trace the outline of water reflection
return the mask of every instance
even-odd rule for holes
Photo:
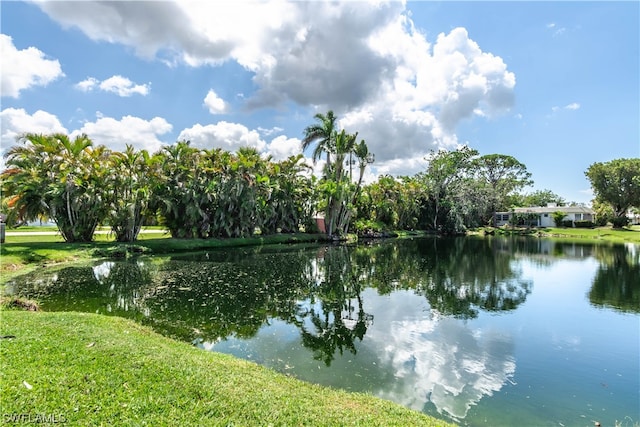
[[[415,304],[411,303],[412,296],[397,293],[387,302],[391,306],[415,307],[411,310],[405,310],[402,314],[394,313],[369,335],[382,366],[387,366],[394,374],[394,380],[376,392],[379,396],[401,403],[406,406],[422,411],[433,405],[439,413],[448,415],[456,420],[463,419],[470,408],[482,398],[500,390],[507,381],[511,381],[516,369],[513,340],[511,336],[495,331],[471,330],[466,323],[454,318],[442,316],[432,311],[426,314]]]
[[[306,271],[313,286],[308,309],[299,312],[301,337],[303,345],[312,350],[315,359],[323,361],[329,367],[338,351],[341,356],[346,349],[353,354],[357,353],[355,345],[356,339],[361,341],[365,335],[369,326],[373,323],[374,316],[364,312],[361,294],[363,274],[362,270],[353,260],[351,254],[352,250],[343,245],[319,250]]]
[[[597,254],[600,264],[593,281],[592,287],[589,293],[589,299],[593,305],[603,307],[610,307],[625,312],[640,312],[640,250],[638,246],[629,244],[612,246],[608,251],[599,251]]]

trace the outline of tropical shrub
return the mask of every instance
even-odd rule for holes
[[[556,211],[551,214],[553,220],[556,227],[561,227],[563,223],[564,218],[566,217],[566,213],[562,211]]]

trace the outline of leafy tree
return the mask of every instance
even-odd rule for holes
[[[432,208],[432,228],[437,231],[449,231],[456,232],[461,229],[462,221],[453,208],[455,196],[459,184],[467,176],[472,165],[472,158],[479,153],[475,150],[464,146],[455,151],[440,150],[436,152],[432,152],[428,159],[429,163],[426,173],[419,174],[419,178],[429,191],[429,201]],[[446,229],[440,230],[443,225]],[[444,218],[444,224],[441,223]]]
[[[510,207],[504,205],[508,195],[522,188],[532,184],[531,175],[526,169],[526,166],[511,156],[499,154],[490,154],[474,159],[472,167],[474,175],[482,182],[486,184],[489,190],[489,210],[486,215],[492,223],[494,217],[493,212],[500,210],[505,210]]]
[[[565,205],[566,201],[560,196],[550,190],[546,189],[544,190],[538,190],[528,194],[522,195],[522,200],[519,204],[515,204],[515,206],[530,207],[538,206],[543,207],[548,205],[554,203],[559,206]]]
[[[613,210],[614,215],[612,219],[614,227],[620,227],[626,225],[627,221],[626,213],[632,207],[640,207],[640,158],[631,158],[629,159],[618,159],[607,162],[599,162],[591,164],[585,173],[589,181],[594,192],[596,201],[610,205]]]

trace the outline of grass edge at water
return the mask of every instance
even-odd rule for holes
[[[0,310],[0,336],[16,336],[0,340],[0,404],[5,414],[56,414],[72,424],[103,425],[325,425],[411,425],[444,426],[449,424],[393,403],[368,395],[337,390],[304,382],[250,362],[214,352],[207,352],[164,337],[130,320],[93,314],[61,312],[55,313]]]

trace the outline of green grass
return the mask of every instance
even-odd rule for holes
[[[617,243],[635,243],[640,244],[640,226],[636,225],[619,229],[615,229],[609,226],[590,229],[586,228],[558,228],[554,227],[540,228],[481,228],[473,230],[470,234],[482,234],[486,231],[493,232],[497,235],[503,234],[508,235],[514,234],[521,235],[528,235],[538,237],[543,237],[566,240],[581,241],[588,239],[595,242],[599,241]]]
[[[627,227],[620,229],[615,229],[608,227],[597,227],[592,229],[574,228],[549,228],[541,229],[542,233],[551,237],[564,237],[585,239],[599,240],[618,243],[628,242],[633,243],[640,243],[640,226]]]
[[[338,426],[351,425],[374,426],[443,426],[448,424],[390,402],[366,395],[341,391],[307,383],[231,356],[206,351],[163,337],[140,325],[121,318],[79,313],[50,313],[1,310],[0,335],[16,337],[0,339],[0,404],[3,414],[27,414],[58,417],[69,425],[229,426],[280,425]]]

